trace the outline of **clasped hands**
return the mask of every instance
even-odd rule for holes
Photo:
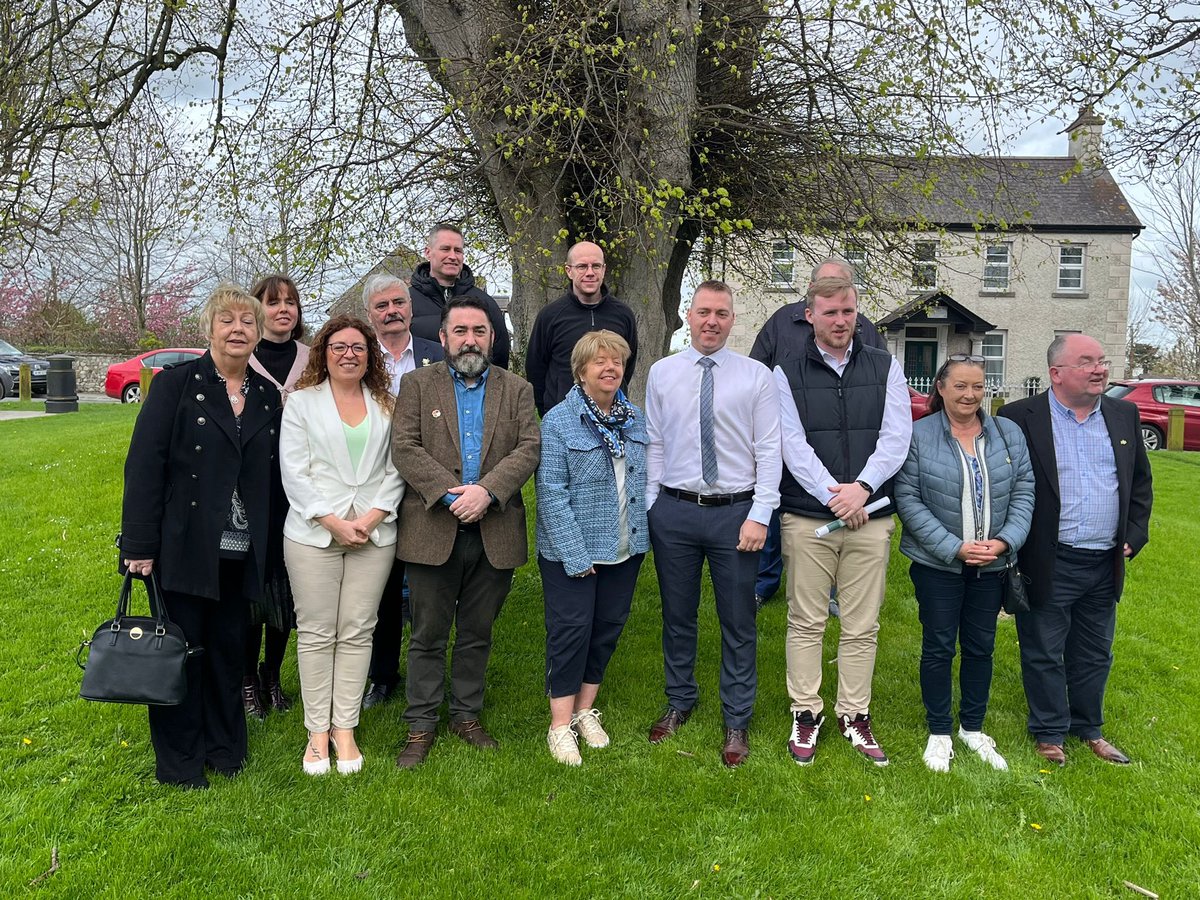
[[[482,519],[492,502],[492,495],[486,488],[478,484],[469,484],[450,488],[447,493],[458,497],[450,504],[449,509],[459,520],[465,524],[475,523]]]
[[[864,487],[856,482],[830,485],[829,489],[834,495],[826,504],[837,518],[844,522],[846,527],[852,530],[858,529],[868,521],[869,517],[865,511],[864,507],[870,495]]]
[[[961,560],[968,566],[982,566],[990,564],[1008,551],[1008,545],[1004,541],[997,539],[964,542],[956,555]]]
[[[355,549],[364,546],[370,539],[371,534],[387,515],[384,510],[373,509],[354,519],[347,519],[331,514],[316,519],[330,533],[337,544],[346,548]]]

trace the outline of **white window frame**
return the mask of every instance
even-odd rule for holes
[[[938,282],[937,241],[916,241],[914,245],[912,260],[912,276],[911,287],[915,290],[935,290]],[[930,253],[928,259],[922,254]]]
[[[1008,343],[1007,330],[997,330],[986,333],[980,343],[980,355],[985,357],[985,382],[990,394],[1000,390],[1006,382],[1006,355]],[[991,347],[989,345],[989,339],[993,339]]]
[[[847,241],[843,249],[843,256],[854,268],[855,276],[854,285],[860,294],[867,288],[865,273],[868,263],[868,252],[865,244],[858,241]]]
[[[1060,244],[1057,249],[1057,271],[1056,288],[1057,292],[1084,293],[1086,285],[1086,244]],[[1078,260],[1065,261],[1063,256],[1069,253],[1073,255],[1078,254]],[[1067,281],[1078,281],[1077,284],[1064,283],[1064,275]]]
[[[990,244],[985,247],[982,289],[986,292],[1005,292],[1010,289],[1012,260],[1012,242],[998,242]]]
[[[785,241],[776,241],[772,244],[769,280],[770,286],[774,288],[794,288],[795,282],[795,249]]]

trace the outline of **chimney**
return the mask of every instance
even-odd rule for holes
[[[1081,161],[1086,168],[1103,168],[1103,162],[1101,153],[1104,119],[1095,113],[1091,105],[1085,105],[1076,120],[1065,128],[1064,132],[1069,135],[1068,156]]]

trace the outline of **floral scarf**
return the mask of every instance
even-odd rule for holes
[[[584,391],[581,385],[576,384],[572,389],[585,405],[587,417],[602,439],[612,457],[621,458],[625,456],[625,444],[623,429],[633,416],[633,408],[622,391],[618,390],[609,413],[605,415],[590,396]]]

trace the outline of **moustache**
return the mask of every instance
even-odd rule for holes
[[[402,314],[396,313],[387,315],[384,320],[384,324],[390,324],[396,322],[402,322],[406,321],[405,317]]]

